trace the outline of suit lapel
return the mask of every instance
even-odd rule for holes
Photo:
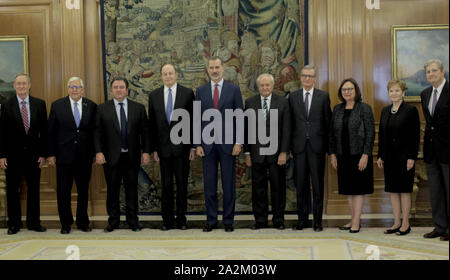
[[[71,103],[69,97],[67,96],[64,100],[64,113],[68,119],[70,119],[73,126],[76,127],[76,125],[74,117],[71,106]],[[80,124],[81,126],[81,122],[80,120]],[[84,113],[83,114],[84,116]]]
[[[180,108],[182,108],[183,100],[183,93],[181,87],[178,85],[177,84],[176,96],[174,105],[173,110]]]
[[[89,120],[89,105],[85,98],[82,99],[82,105],[81,103],[82,109],[82,114],[80,122],[80,128],[85,123],[88,118]],[[74,121],[75,123],[75,118]]]
[[[218,109],[220,110],[223,106],[226,100],[225,99],[229,96],[226,93],[228,86],[226,82],[224,81],[223,83],[222,90],[220,94]]]
[[[34,128],[36,123],[37,113],[37,109],[35,105],[36,105],[35,100],[31,98],[31,95],[29,99],[30,103],[30,130]]]
[[[156,101],[154,101],[158,104],[160,104],[161,105],[156,107],[159,108],[160,108],[157,113],[166,121],[163,122],[167,125],[168,125],[167,118],[165,113],[166,107],[164,103],[164,86],[163,86],[156,92],[156,96],[155,97]]]
[[[442,106],[442,105],[446,103],[448,99],[448,81],[446,81],[441,93],[441,94],[435,108],[435,112],[433,116],[439,111]]]
[[[120,126],[119,121],[116,110],[114,101],[112,100],[111,99],[108,105],[107,103],[107,107],[109,108],[109,114],[111,114],[113,119],[113,125],[114,127],[120,135]]]
[[[429,90],[427,90],[424,102],[422,105],[425,110],[424,110],[429,117],[431,117],[431,114],[429,110],[429,107],[428,107],[431,96],[431,95],[433,88],[432,86]]]
[[[14,105],[13,105],[16,118],[17,122],[21,124],[23,133],[25,134],[25,129],[21,115],[21,112],[19,108],[19,103],[17,99],[17,96],[15,96],[11,98],[15,98],[13,100]],[[31,109],[31,106],[30,107]]]
[[[312,113],[319,103],[318,98],[319,100],[319,91],[316,89],[314,89],[314,93],[311,97],[310,103],[311,101],[310,108],[308,118]],[[305,110],[305,115],[306,113],[306,108]]]
[[[309,118],[308,117],[306,113],[304,99],[303,100],[304,95],[303,92],[303,88],[299,91],[298,100],[298,106],[300,106],[300,109],[305,118]]]
[[[130,135],[131,129],[131,125],[132,121],[134,118],[134,111],[135,113],[134,106],[135,104],[129,99],[126,101],[128,102],[127,119],[127,135]]]

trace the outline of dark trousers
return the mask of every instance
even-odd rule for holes
[[[307,223],[308,219],[308,200],[310,199],[308,196],[310,186],[312,182],[313,206],[313,213],[314,223],[319,226],[322,222],[324,192],[324,183],[325,161],[325,154],[318,154],[313,151],[308,140],[305,149],[303,152],[294,155],[294,181],[297,193],[297,209],[299,222]]]
[[[89,226],[88,209],[88,200],[89,184],[91,176],[92,166],[92,161],[83,161],[77,160],[70,164],[58,164],[56,169],[57,171],[57,195],[58,209],[61,225],[63,227],[69,227],[74,223],[71,205],[71,197],[73,182],[75,180],[78,195],[77,200],[76,221],[77,227],[85,227]]]
[[[274,225],[278,225],[284,223],[284,213],[286,202],[286,186],[285,165],[281,166],[274,162],[270,163],[266,160],[261,163],[252,162],[252,206],[256,222],[266,224],[268,219],[269,210],[268,209],[268,179],[270,182],[270,188],[272,211],[273,216],[272,221]],[[269,171],[269,177],[266,176]]]
[[[28,228],[33,228],[40,225],[40,180],[41,170],[37,161],[25,155],[19,159],[8,159],[8,165],[5,172],[6,178],[6,188],[7,204],[8,220],[7,224],[9,228],[14,227],[20,229],[22,226],[21,215],[21,209],[19,192],[22,176],[24,176],[27,187],[26,214],[26,224]]]
[[[428,180],[428,184],[430,192],[430,196],[432,211],[432,216],[436,231],[440,233],[448,233],[449,231],[449,164],[443,164],[433,160],[432,162],[426,164]]]
[[[236,198],[235,181],[236,176],[235,161],[235,157],[224,153],[219,145],[214,144],[212,149],[203,159],[203,167],[204,185],[207,222],[210,225],[217,225],[218,205],[217,189],[218,185],[218,165],[220,161],[223,196],[223,224],[232,225],[234,221],[235,203]]]
[[[174,183],[173,178],[175,175],[176,183],[176,223],[179,225],[186,224],[187,198],[187,190],[189,170],[189,153],[185,153],[177,157],[160,158],[160,164],[162,188],[162,196],[161,207],[163,222],[166,226],[173,226],[174,222]]]
[[[138,225],[138,218],[137,214],[138,210],[138,193],[137,189],[138,177],[140,167],[133,165],[130,161],[128,153],[121,153],[120,159],[118,164],[113,166],[106,164],[104,166],[105,177],[107,185],[107,212],[109,216],[108,223],[114,227],[119,227],[120,219],[120,190],[123,179],[124,189],[125,187],[126,209],[126,221],[130,227],[134,227]]]

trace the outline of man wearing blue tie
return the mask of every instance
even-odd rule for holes
[[[239,87],[231,83],[224,81],[223,76],[225,66],[221,58],[217,57],[211,57],[208,61],[207,69],[211,82],[197,88],[195,101],[201,101],[201,110],[202,114],[209,109],[215,109],[219,111],[222,117],[222,139],[219,139],[217,135],[214,135],[214,143],[208,144],[202,140],[202,145],[196,145],[196,151],[197,155],[203,158],[203,168],[205,199],[207,216],[207,223],[203,231],[208,233],[217,227],[218,201],[217,195],[218,177],[218,165],[220,162],[223,194],[223,222],[226,232],[232,232],[233,230],[235,203],[236,196],[235,185],[236,172],[235,167],[236,156],[239,155],[242,149],[241,143],[232,142],[235,144],[225,143],[225,110],[229,109],[234,110],[239,109],[243,109],[243,104],[241,92]],[[212,121],[202,121],[202,131]],[[233,139],[236,140],[236,126],[234,121],[233,126]]]
[[[145,165],[149,163],[150,157],[150,139],[148,120],[145,109],[143,105],[127,98],[128,92],[128,82],[125,78],[117,77],[112,80],[111,85],[113,99],[106,102],[98,106],[96,116],[94,135],[94,146],[96,154],[96,163],[104,166],[104,170],[107,187],[107,211],[109,216],[108,225],[105,229],[105,232],[110,232],[119,228],[120,220],[120,188],[123,180],[126,199],[126,220],[131,231],[140,231],[141,228],[138,220],[138,176],[141,164]]]
[[[57,195],[58,209],[61,225],[61,234],[69,234],[74,221],[71,208],[71,192],[74,179],[76,183],[78,196],[77,201],[76,220],[77,228],[84,232],[90,232],[88,213],[88,199],[89,185],[94,155],[93,131],[95,124],[95,117],[97,106],[94,102],[84,97],[84,84],[81,78],[77,77],[71,77],[68,81],[68,96],[57,100],[52,103],[48,123],[49,140],[48,143],[48,161],[51,166],[56,164],[57,176]]]

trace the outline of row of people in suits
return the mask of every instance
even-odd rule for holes
[[[78,189],[77,227],[84,231],[90,231],[87,209],[87,198],[91,158],[94,153],[96,164],[103,164],[108,188],[107,197],[108,225],[105,231],[110,232],[119,227],[119,191],[122,179],[125,185],[127,222],[133,231],[140,230],[137,215],[137,176],[140,165],[149,163],[151,151],[154,160],[160,162],[161,170],[163,231],[175,227],[186,230],[187,182],[190,161],[197,155],[202,156],[207,220],[204,231],[208,232],[217,227],[218,200],[217,193],[218,163],[221,165],[223,196],[223,223],[227,232],[233,231],[235,200],[235,157],[245,148],[247,165],[252,169],[252,202],[255,218],[253,229],[266,228],[268,216],[267,182],[270,181],[274,228],[284,229],[285,188],[285,164],[290,152],[294,159],[294,179],[297,190],[298,222],[293,229],[300,230],[308,226],[308,189],[312,184],[314,230],[323,231],[322,220],[326,152],[330,154],[332,166],[338,169],[339,193],[348,195],[353,220],[341,229],[359,232],[363,195],[373,192],[372,150],[375,132],[372,112],[369,106],[362,102],[360,89],[354,79],[346,79],[341,84],[338,95],[342,102],[331,112],[329,94],[315,88],[316,68],[306,65],[301,72],[302,90],[291,93],[288,100],[272,93],[274,81],[272,75],[262,74],[257,81],[260,94],[246,100],[245,108],[263,109],[267,128],[270,132],[270,109],[278,109],[278,151],[272,155],[261,155],[259,142],[253,145],[227,144],[175,145],[170,140],[170,129],[178,122],[171,119],[172,111],[181,107],[192,113],[192,100],[200,100],[202,112],[214,107],[224,116],[226,109],[241,109],[243,105],[240,88],[223,80],[224,64],[220,58],[214,56],[208,60],[207,70],[212,82],[198,88],[195,96],[191,90],[177,84],[177,70],[173,64],[165,64],[160,68],[164,85],[149,95],[149,119],[142,105],[127,99],[128,82],[122,78],[116,78],[111,83],[113,99],[99,106],[81,96],[84,89],[81,79],[75,78],[68,81],[69,96],[52,103],[49,120],[48,163],[57,165],[58,185],[58,205],[63,233],[68,233],[73,222],[70,206],[70,192],[74,178]],[[18,98],[10,102],[14,112],[2,113],[2,132],[17,130],[16,134],[39,146],[29,163],[38,158],[34,179],[45,159],[46,145],[45,103],[25,94],[33,108],[33,102],[40,103],[42,124],[31,121],[33,129],[27,131],[23,110],[19,110],[21,80],[25,79],[24,93],[31,85],[26,75],[19,75],[14,82]],[[32,169],[15,167],[16,162],[25,162],[23,155],[32,156],[22,151],[28,149],[28,143],[12,141],[2,136],[2,169],[7,167],[7,178],[14,178],[13,173],[30,173]],[[14,233],[20,229],[20,211],[17,194],[8,194],[9,232]],[[30,209],[34,209],[27,219],[27,228],[39,231],[44,229],[39,222],[38,194],[31,192]],[[417,128],[412,136],[408,138],[408,170],[410,175],[418,148]],[[399,182],[395,168],[385,168],[386,188]],[[385,154],[384,141],[380,140],[379,167],[391,163]],[[396,214],[395,225],[387,231],[401,232],[409,225],[404,212],[402,227],[397,226],[400,220]],[[381,118],[380,138],[385,140],[386,113],[384,108]],[[15,181],[7,179],[9,193],[20,185]],[[173,175],[177,183],[176,214],[174,208]],[[39,190],[39,180],[28,181],[26,174],[27,186]],[[395,215],[398,209],[397,196],[391,195]],[[8,129],[8,116],[16,120],[13,130]],[[391,133],[400,131],[389,128],[387,140],[396,139]],[[444,225],[436,230],[439,236],[445,235]],[[445,106],[445,87],[443,97],[438,104]],[[211,121],[202,121],[202,130]],[[404,93],[402,84],[393,82]],[[439,137],[438,141],[445,141],[449,138]],[[29,139],[35,133],[35,142]],[[411,107],[401,102],[401,107]],[[157,133],[150,138],[150,131]],[[427,135],[435,130],[436,124]],[[393,101],[393,106],[400,106]]]

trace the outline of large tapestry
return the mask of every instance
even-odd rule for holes
[[[239,85],[244,99],[257,94],[256,78],[262,73],[272,73],[275,78],[275,93],[286,96],[292,91],[300,88],[299,67],[305,64],[306,15],[305,10],[307,0],[103,0],[102,5],[102,20],[104,50],[105,84],[109,84],[110,78],[118,75],[126,77],[130,83],[129,97],[147,106],[148,93],[163,85],[159,71],[162,64],[168,62],[175,64],[179,70],[178,83],[195,90],[199,86],[209,81],[205,66],[208,57],[216,55],[222,58],[226,65],[224,79]],[[149,166],[143,167],[139,177],[139,210],[142,215],[160,212],[160,203],[161,191],[159,165],[152,162]],[[200,158],[196,158],[191,164],[188,191],[188,212],[201,213],[205,210],[203,190],[202,163]],[[251,211],[251,170],[245,166],[243,155],[237,161],[236,202],[236,213],[243,213]],[[286,211],[296,210],[296,198],[292,172],[293,163],[290,159],[287,170],[287,200]],[[110,98],[109,87],[105,87],[105,95]],[[220,177],[219,179],[219,200],[221,197]],[[220,199],[219,206],[223,205]]]

